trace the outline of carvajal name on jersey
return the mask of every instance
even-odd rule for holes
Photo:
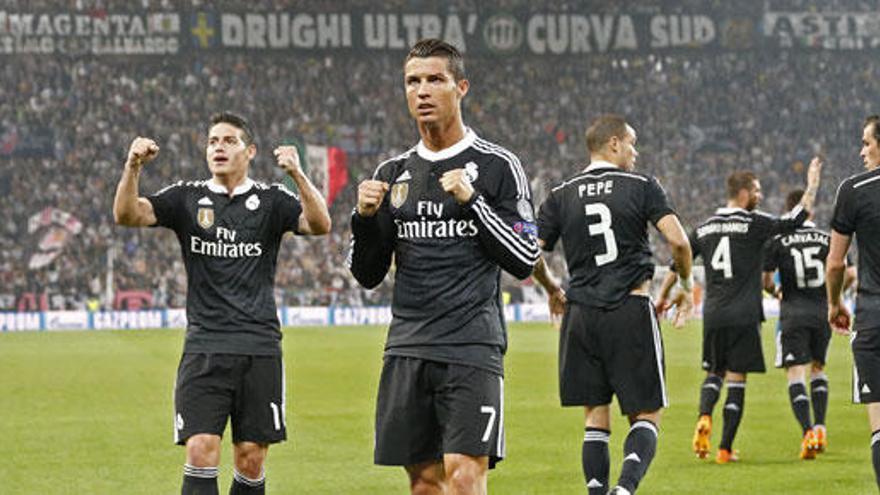
[[[748,233],[749,229],[749,223],[741,222],[725,222],[721,223],[712,223],[701,226],[697,230],[697,237],[701,238],[707,235],[722,233]]]
[[[792,244],[811,243],[819,243],[828,246],[829,244],[829,238],[827,234],[816,232],[797,232],[782,237],[781,242],[783,246],[788,246]]]

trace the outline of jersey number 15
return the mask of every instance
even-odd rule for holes
[[[819,254],[820,247],[814,246],[812,247],[806,247],[801,250],[791,248],[790,253],[793,259],[798,288],[817,288],[823,286],[825,282],[825,273],[823,261],[815,256]],[[816,269],[816,274],[815,278],[807,279],[806,272],[809,269]]]

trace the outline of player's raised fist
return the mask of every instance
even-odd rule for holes
[[[138,167],[154,159],[157,155],[160,149],[156,142],[151,139],[142,137],[136,137],[133,141],[130,147],[127,160],[127,165]]]
[[[389,187],[388,183],[376,180],[366,180],[361,182],[358,188],[358,197],[357,208],[358,214],[364,217],[371,217],[377,212]]]
[[[473,187],[468,179],[464,169],[456,169],[445,172],[441,177],[440,180],[441,185],[445,191],[453,196],[459,204],[463,204],[468,202],[473,196],[475,192]]]
[[[298,150],[296,146],[288,145],[284,145],[276,148],[273,152],[276,158],[278,165],[289,174],[302,173]]]

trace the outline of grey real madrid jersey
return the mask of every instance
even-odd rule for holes
[[[855,236],[858,246],[858,279],[857,298],[855,310],[854,330],[860,331],[880,329],[880,167],[848,178],[842,182],[837,191],[831,227],[834,231],[847,236]]]
[[[647,230],[649,222],[655,224],[666,215],[674,213],[661,186],[655,178],[644,174],[622,170],[609,162],[597,161],[578,174],[553,188],[541,206],[539,217],[539,234],[545,250],[551,251],[561,237],[571,278],[567,298],[576,303],[594,308],[613,309],[621,305],[631,290],[653,277],[654,268]]]
[[[374,179],[389,183],[390,189],[376,215],[364,219],[355,211],[352,218],[352,247],[348,264],[355,278],[369,289],[384,280],[393,258],[396,268],[392,307],[393,316],[386,343],[386,355],[406,356],[473,366],[502,374],[502,359],[507,343],[499,286],[501,268],[521,279],[529,276],[538,257],[534,220],[529,184],[518,158],[507,150],[477,137],[473,131],[467,130],[464,139],[441,152],[431,152],[421,143],[404,154],[380,164],[374,174]],[[461,205],[440,186],[440,177],[447,171],[460,168],[465,170],[476,192],[469,203]]]
[[[225,188],[211,181],[178,182],[161,190],[148,198],[153,206],[158,225],[172,229],[178,237],[188,278],[187,299],[187,329],[183,352],[279,355],[281,335],[273,291],[278,252],[282,235],[288,231],[296,231],[302,207],[297,197],[281,184],[270,186],[247,178],[230,196]]]
[[[718,208],[713,216],[707,219],[691,233],[690,240],[694,257],[702,256],[705,267],[705,280],[704,325],[721,327],[757,324],[763,320],[762,291],[763,248],[768,239],[777,234],[792,232],[807,219],[808,213],[799,205],[786,215],[778,217],[759,211],[750,211],[739,208]]]
[[[764,258],[764,271],[772,272],[778,269],[781,281],[782,295],[780,319],[789,326],[803,325],[827,325],[827,300],[825,280],[825,263],[830,247],[830,234],[817,229],[814,223],[808,221],[791,233],[777,235],[770,240],[765,247]]]

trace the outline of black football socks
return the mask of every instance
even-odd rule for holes
[[[181,491],[181,495],[218,495],[218,487],[217,483],[218,467],[195,467],[185,463],[183,481]]]
[[[587,485],[589,495],[605,495],[608,491],[608,483],[610,467],[610,461],[608,444],[610,432],[605,429],[586,427],[582,449],[582,465],[584,477]]]
[[[655,454],[657,446],[658,432],[656,425],[647,420],[637,420],[632,425],[624,444],[624,459],[618,485],[634,493],[640,482],[644,477]]]
[[[742,382],[729,381],[727,384],[727,398],[724,406],[723,417],[724,422],[722,433],[722,439],[719,448],[732,451],[732,445],[743,414],[745,389],[746,383]]]

